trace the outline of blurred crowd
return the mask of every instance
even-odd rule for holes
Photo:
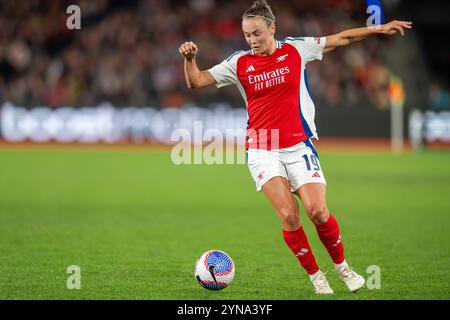
[[[442,86],[440,83],[436,82],[432,82],[430,86],[429,95],[429,108],[435,111],[450,111],[450,94],[449,90]]]
[[[177,49],[183,41],[195,41],[199,47],[198,64],[201,69],[206,69],[220,62],[236,51],[247,48],[241,29],[241,16],[253,1],[205,0],[164,1],[160,0],[100,0],[60,1],[30,0],[24,1],[0,0],[0,101],[10,101],[18,105],[77,106],[96,105],[105,101],[121,106],[179,107],[189,104],[205,105],[213,102],[224,101],[236,106],[244,106],[237,89],[228,87],[220,90],[210,88],[199,91],[190,91],[186,87],[183,71],[183,61]],[[326,55],[321,63],[315,62],[308,64],[308,80],[316,104],[344,108],[357,107],[388,108],[387,90],[390,72],[379,52],[383,41],[382,37],[374,37],[342,50],[336,50]],[[339,0],[304,0],[300,1],[270,1],[277,19],[277,38],[281,40],[287,36],[320,36],[333,34],[346,29],[363,26],[367,18],[363,1]],[[71,15],[65,12],[70,4],[77,4],[81,10],[81,30],[68,30],[66,20]]]

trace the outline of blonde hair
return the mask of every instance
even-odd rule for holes
[[[266,0],[256,0],[250,8],[246,11],[242,17],[242,19],[257,17],[258,17],[262,18],[266,23],[268,27],[269,26],[276,21],[276,19],[273,13],[271,8],[268,4]]]

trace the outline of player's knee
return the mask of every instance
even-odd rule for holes
[[[300,225],[300,221],[297,209],[289,207],[284,207],[286,208],[282,208],[280,213],[281,213],[282,220],[284,227],[288,228],[291,230],[297,229]]]
[[[317,225],[323,224],[327,222],[329,217],[329,213],[325,206],[315,206],[317,207],[312,207],[309,211],[309,215],[313,223]]]

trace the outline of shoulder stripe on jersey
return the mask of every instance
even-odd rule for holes
[[[296,41],[305,41],[305,38],[303,37],[286,37],[285,40]]]
[[[244,51],[241,50],[239,51],[238,51],[234,53],[228,58],[227,57],[226,61],[230,61],[234,56]]]

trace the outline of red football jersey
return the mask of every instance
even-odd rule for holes
[[[309,93],[305,68],[306,63],[316,59],[321,61],[326,37],[319,38],[307,37],[305,38],[287,38],[283,41],[277,41],[277,48],[273,54],[266,56],[255,54],[253,50],[237,52],[221,63],[208,70],[216,81],[218,87],[236,84],[246,103],[248,115],[248,121],[246,145],[247,148],[268,150],[289,147],[313,137],[317,138],[316,128],[314,122],[315,108]]]

